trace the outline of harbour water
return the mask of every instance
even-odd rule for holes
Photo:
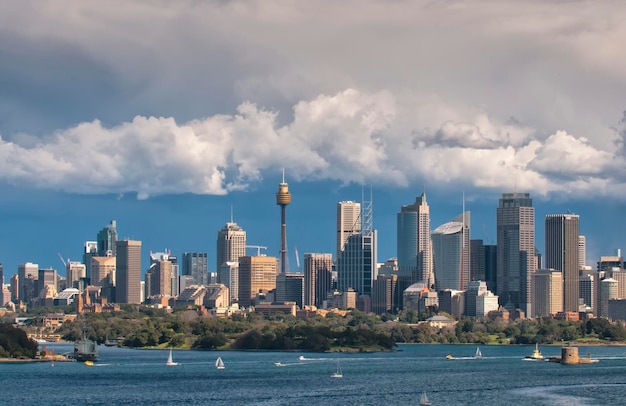
[[[599,359],[600,363],[572,366],[546,362],[524,362],[521,358],[532,353],[534,346],[480,346],[483,358],[479,360],[446,360],[447,354],[457,357],[473,357],[476,345],[401,345],[398,352],[388,353],[327,354],[296,352],[173,351],[173,358],[180,366],[166,367],[169,350],[140,350],[99,346],[100,361],[91,367],[78,362],[15,364],[0,364],[2,387],[1,403],[11,405],[308,405],[417,405],[422,391],[426,392],[433,405],[606,405],[624,404],[626,397],[626,347],[579,347],[580,355]],[[545,356],[560,356],[560,346],[539,346]],[[55,344],[54,351],[58,354],[73,349],[70,344]],[[343,379],[331,379],[339,361],[343,374]],[[220,355],[227,368],[220,370],[215,369],[215,361]]]

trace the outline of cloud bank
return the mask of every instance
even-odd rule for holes
[[[419,128],[419,121],[409,115],[416,105],[407,105],[388,91],[372,93],[349,89],[333,95],[321,95],[312,100],[300,102],[293,107],[293,121],[283,125],[278,122],[278,113],[250,103],[241,104],[234,115],[216,115],[179,124],[172,118],[136,116],[132,121],[108,128],[98,121],[87,122],[43,137],[23,136],[14,141],[0,140],[0,180],[11,183],[84,194],[136,192],[140,199],[154,195],[187,193],[206,194],[222,194],[246,188],[262,179],[263,174],[285,168],[290,178],[380,184],[402,187],[426,181],[436,187],[466,185],[489,189],[526,189],[538,194],[599,192],[621,184],[615,174],[623,171],[625,164],[621,150],[605,151],[592,146],[587,139],[560,130],[543,138],[535,129],[515,123],[499,123],[484,114],[477,114],[472,121],[460,122],[445,121],[437,129]]]
[[[218,1],[111,0],[106,2],[63,0],[53,2],[0,0],[0,137],[0,181],[76,193],[137,193],[140,198],[169,193],[223,194],[249,187],[284,166],[291,178],[381,184],[405,187],[427,184],[432,187],[530,190],[535,194],[624,194],[624,124],[619,121],[626,104],[626,54],[622,51],[626,38],[626,5],[620,2],[479,0],[471,2],[395,1],[370,0],[337,2],[332,0]]]

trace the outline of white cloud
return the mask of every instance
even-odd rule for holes
[[[343,182],[368,182],[401,186],[427,181],[433,187],[451,187],[457,184],[473,185],[483,189],[504,189],[514,187],[543,194],[607,189],[611,183],[618,184],[614,169],[625,164],[617,151],[603,151],[592,146],[587,140],[559,131],[543,140],[534,130],[514,123],[498,123],[482,113],[465,122],[446,121],[435,131],[406,127],[420,123],[407,116],[415,106],[402,104],[390,91],[372,93],[349,89],[333,95],[320,95],[312,100],[298,102],[293,109],[293,120],[285,125],[278,123],[277,112],[263,109],[252,103],[241,104],[235,115],[218,115],[179,124],[173,118],[137,117],[130,121],[107,129],[98,121],[83,123],[42,138],[34,144],[31,137],[24,137],[23,145],[16,141],[1,141],[0,146],[0,179],[13,183],[80,193],[136,193],[139,198],[172,193],[224,194],[232,190],[243,189],[260,180],[265,172],[286,168],[289,177],[300,179],[331,179]]]

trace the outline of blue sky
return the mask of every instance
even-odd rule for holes
[[[495,209],[501,192],[529,191],[536,207],[537,246],[542,252],[544,214],[571,211],[581,215],[581,231],[588,239],[588,264],[622,246],[624,224],[626,111],[626,27],[620,22],[626,6],[614,3],[515,1],[435,2],[385,2],[282,1],[182,2],[113,0],[105,3],[67,0],[52,3],[0,1],[0,169],[0,260],[9,276],[25,261],[61,268],[57,253],[79,260],[83,243],[114,218],[121,236],[143,240],[145,259],[149,250],[206,251],[214,258],[216,232],[229,218],[232,204],[237,222],[248,231],[249,243],[269,246],[268,255],[278,253],[279,213],[273,198],[284,167],[294,202],[288,209],[288,242],[303,252],[334,250],[335,205],[339,200],[360,200],[362,184],[373,187],[374,225],[379,231],[379,261],[395,255],[395,214],[426,189],[434,228],[460,213],[462,192],[472,213],[472,238],[495,239]]]

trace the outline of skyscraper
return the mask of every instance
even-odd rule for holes
[[[141,241],[129,240],[124,240],[116,242],[116,272],[117,276],[116,287],[116,299],[118,303],[128,303],[137,304],[141,303],[141,298],[142,294],[141,289]]]
[[[537,317],[549,317],[563,311],[563,276],[562,272],[554,269],[543,269],[532,274],[532,292],[533,314],[528,316]]]
[[[116,279],[116,258],[111,256],[105,257],[96,256],[91,258],[91,262],[90,285],[103,287],[108,286],[114,286]]]
[[[184,252],[182,258],[182,276],[193,276],[194,284],[199,285],[208,285],[208,254],[205,252]],[[220,270],[219,266],[216,270]]]
[[[304,295],[304,305],[313,305],[321,309],[323,302],[332,290],[331,279],[332,281],[332,254],[328,253],[304,253],[304,282],[305,286]]]
[[[338,258],[349,236],[351,235],[360,233],[361,229],[361,203],[350,201],[342,201],[337,204],[337,229],[336,252],[336,258]]]
[[[552,268],[562,272],[564,285],[563,292],[563,311],[578,312],[579,292],[579,216],[574,214],[553,214],[546,216],[545,225],[545,258],[546,268]]]
[[[429,206],[427,204],[425,192],[419,197],[417,197],[414,204],[402,206],[400,211],[397,216],[397,242],[398,264],[399,269],[398,273],[401,290],[416,282],[422,282],[426,284],[430,287],[434,284],[434,276],[432,270],[433,266]]]
[[[363,201],[362,210],[359,215],[361,223],[357,234],[350,234],[338,255],[336,268],[337,274],[338,290],[342,292],[346,292],[350,289],[354,289],[359,295],[365,295],[371,298],[372,281],[376,278],[377,264],[377,233],[372,226],[372,204],[371,197],[369,201]]]
[[[116,244],[117,238],[116,221],[112,219],[109,224],[102,229],[97,235],[97,255],[102,257],[107,256],[116,256]]]
[[[251,306],[256,295],[261,291],[269,291],[276,288],[277,265],[277,258],[262,255],[260,256],[243,256],[239,258],[239,305],[246,307]]]
[[[239,258],[246,255],[246,232],[231,219],[231,221],[227,223],[222,229],[218,231],[217,238],[216,265],[216,271],[220,269],[221,265],[227,262],[237,262]]]
[[[451,290],[466,290],[470,279],[470,212],[466,212],[456,217],[451,221],[436,228],[431,234],[435,281],[437,290],[453,289]]]
[[[586,266],[586,237],[583,235],[579,235],[578,248],[578,259],[579,269],[580,269],[585,266]]]
[[[529,193],[504,193],[499,201],[497,212],[497,293],[501,304],[507,304],[520,309],[528,315],[532,314],[531,293],[531,276],[535,269],[535,229],[534,210]]]
[[[17,273],[19,282],[18,287],[18,299],[27,304],[38,294],[37,289],[38,288],[37,283],[39,271],[39,267],[38,264],[28,262],[23,264],[18,265],[18,273]]]

